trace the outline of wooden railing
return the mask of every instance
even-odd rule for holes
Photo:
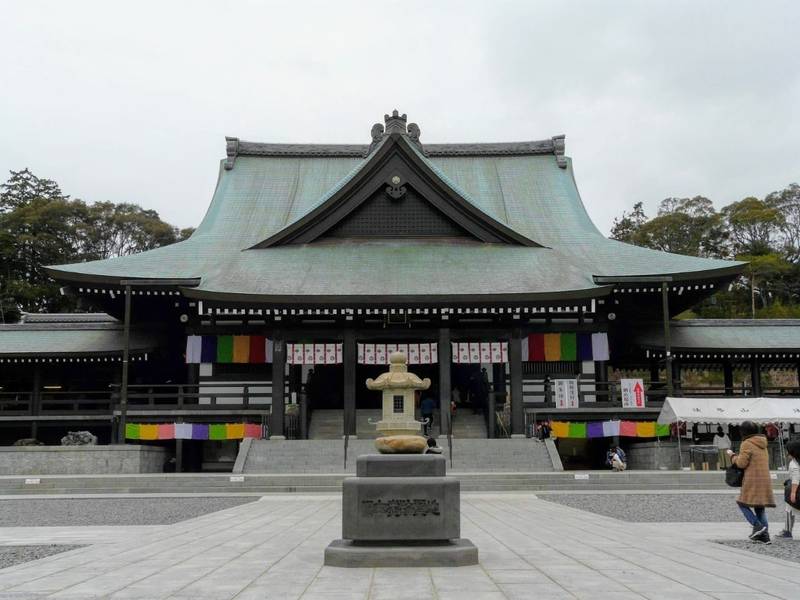
[[[271,392],[256,391],[252,388],[264,388],[265,384],[245,385],[237,384],[227,385],[223,382],[213,384],[217,388],[237,388],[233,392],[215,392],[209,391],[208,387],[194,384],[158,384],[132,385],[128,386],[128,400],[129,410],[134,410],[142,408],[172,410],[190,409],[194,410],[217,409],[221,407],[240,408],[268,408],[271,404],[272,396]],[[119,390],[117,385],[113,389],[116,397]]]

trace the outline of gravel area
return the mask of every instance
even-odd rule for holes
[[[745,540],[716,540],[719,544],[749,551],[755,553],[798,563],[800,563],[800,540],[789,540],[773,537],[772,538],[773,543],[769,545],[759,543],[755,543]]]
[[[39,559],[56,554],[83,547],[80,545],[31,545],[29,546],[0,546],[0,569],[6,568],[14,565]]]
[[[736,492],[729,494],[595,494],[545,494],[538,496],[541,500],[548,501],[606,516],[631,522],[725,522],[744,521],[743,517],[735,502]],[[776,497],[779,507],[768,509],[767,514],[772,530],[779,531],[783,528],[784,508],[781,499]]]
[[[17,499],[0,500],[0,527],[139,525],[163,525],[175,523],[257,500],[259,497],[196,497],[194,498],[123,498],[51,499]]]

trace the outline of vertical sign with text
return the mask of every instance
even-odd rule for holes
[[[562,409],[579,408],[579,393],[577,380],[573,379],[554,379],[553,385],[556,408]]]
[[[620,385],[622,404],[622,408],[644,408],[646,404],[646,398],[644,384],[642,379],[620,379]]]

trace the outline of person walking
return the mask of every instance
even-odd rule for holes
[[[736,500],[743,515],[752,527],[752,531],[749,537],[752,541],[769,544],[771,542],[768,530],[768,521],[765,507],[776,507],[772,489],[772,484],[770,475],[766,436],[760,433],[759,427],[754,422],[746,421],[741,424],[740,429],[742,440],[738,455],[728,450],[732,464],[744,470],[743,480],[740,494]]]
[[[725,469],[730,466],[730,458],[727,452],[731,447],[731,441],[728,435],[723,430],[722,426],[718,426],[716,434],[713,440],[713,444],[718,450],[719,469]]]
[[[790,459],[789,466],[789,496],[787,499],[785,510],[785,524],[784,529],[778,536],[782,538],[793,539],[792,531],[796,518],[800,513],[798,506],[800,506],[800,466],[800,440],[792,440],[787,445],[787,453]]]

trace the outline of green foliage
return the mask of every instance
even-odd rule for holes
[[[770,193],[763,200],[750,196],[716,211],[710,199],[700,196],[689,198],[667,198],[660,203],[657,216],[649,220],[644,213],[641,202],[635,204],[633,211],[614,221],[611,237],[628,243],[675,253],[704,257],[733,258],[750,263],[743,277],[728,290],[721,291],[683,315],[684,318],[701,317],[712,318],[797,316],[800,312],[800,185],[794,183],[782,190]]]
[[[74,298],[60,295],[59,286],[43,272],[42,266],[119,256],[170,244],[185,238],[189,230],[182,231],[162,221],[155,211],[143,209],[137,205],[102,202],[89,205],[64,194],[53,180],[41,179],[26,169],[12,173],[8,181],[0,186],[0,322],[15,320],[21,311],[69,311],[75,308]]]

